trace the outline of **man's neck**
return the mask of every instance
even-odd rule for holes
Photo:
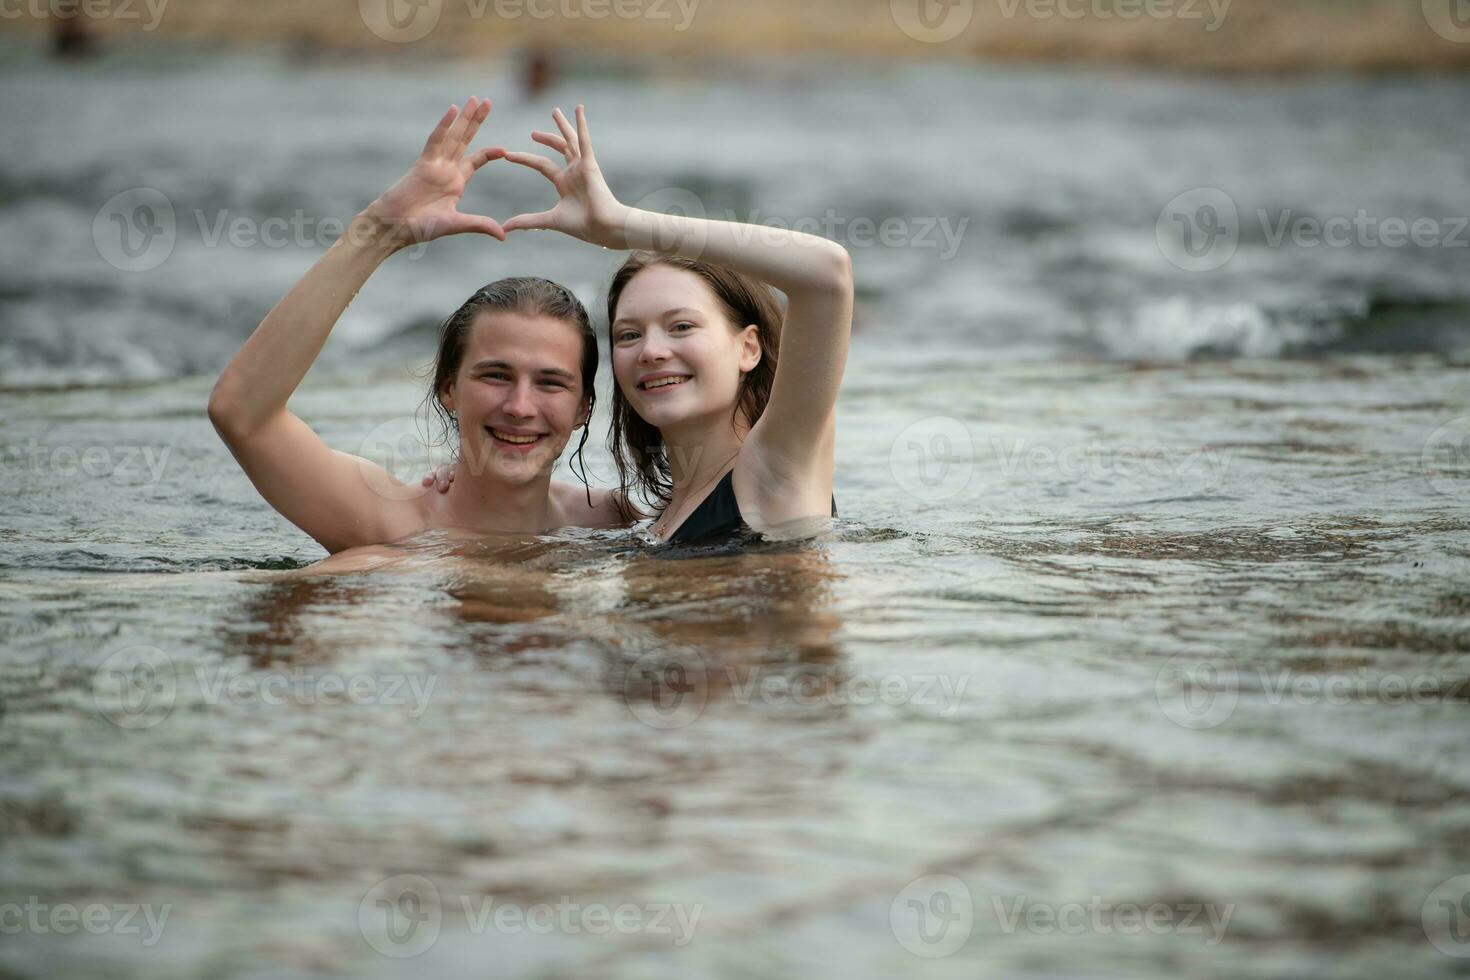
[[[444,499],[440,514],[441,521],[453,526],[482,531],[537,533],[550,529],[550,474],[542,475],[528,482],[508,483],[489,474],[475,476],[459,472]]]

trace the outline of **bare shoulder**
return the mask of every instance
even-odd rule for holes
[[[622,499],[621,491],[596,488],[590,490],[579,484],[553,481],[550,488],[553,506],[563,525],[587,527],[624,527],[629,523],[621,514],[619,505]]]

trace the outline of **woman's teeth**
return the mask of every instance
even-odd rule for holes
[[[680,384],[689,379],[685,377],[671,377],[651,381],[644,383],[643,388],[646,390]]]

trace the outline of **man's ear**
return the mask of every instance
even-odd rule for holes
[[[760,340],[759,327],[753,324],[747,326],[742,332],[740,339],[740,370],[742,374],[747,373],[755,368],[760,363],[762,354]]]
[[[592,411],[592,400],[590,396],[582,401],[578,414],[576,424],[578,426],[589,424]]]

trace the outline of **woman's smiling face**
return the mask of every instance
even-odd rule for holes
[[[757,364],[761,355],[755,326],[734,329],[722,304],[705,280],[693,272],[664,265],[654,265],[637,273],[627,284],[620,297],[611,332],[613,368],[620,391],[643,420],[659,429],[706,417],[726,422],[733,414],[743,374]]]
[[[492,472],[507,482],[520,483],[551,471],[578,425],[585,421],[585,399],[581,378],[583,340],[574,326],[553,318],[498,311],[481,313],[472,327],[457,376],[442,398],[459,423],[462,463],[473,474]]]

